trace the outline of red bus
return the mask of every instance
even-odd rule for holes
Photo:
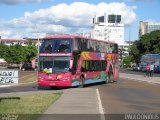
[[[119,58],[118,51],[118,44],[114,43],[87,38],[79,36],[67,35],[52,35],[45,37],[42,42],[42,44],[40,48],[40,52],[38,61],[38,85],[41,86],[50,86],[52,87],[57,86],[66,87],[73,86],[77,86],[84,87],[85,84],[100,82],[104,81],[106,83],[117,80],[119,75],[119,62],[118,56]]]

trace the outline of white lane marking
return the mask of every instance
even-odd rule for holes
[[[99,108],[100,116],[100,120],[105,120],[105,117],[103,109],[101,100],[100,96],[99,91],[97,88],[96,90],[98,101]]]
[[[11,87],[11,85],[0,85],[0,88],[9,87]]]

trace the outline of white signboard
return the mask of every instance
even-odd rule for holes
[[[0,70],[0,84],[18,84],[18,70]]]

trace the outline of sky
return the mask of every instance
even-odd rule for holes
[[[160,0],[89,0],[75,0],[77,1],[69,0],[0,0],[0,34],[1,38],[9,38],[20,39],[26,37],[32,37],[36,38],[45,36],[46,34],[57,33],[74,34],[82,32],[87,32],[91,30],[92,22],[93,17],[97,14],[107,13],[110,14],[118,14],[122,15],[122,21],[125,25],[125,41],[132,40],[130,41],[138,40],[139,21],[147,21],[160,22]]]

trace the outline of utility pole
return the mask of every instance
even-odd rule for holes
[[[121,62],[121,68],[123,68],[123,50],[122,52],[123,48],[119,48],[119,54]]]
[[[130,49],[131,37],[131,25],[129,25],[129,47]]]

